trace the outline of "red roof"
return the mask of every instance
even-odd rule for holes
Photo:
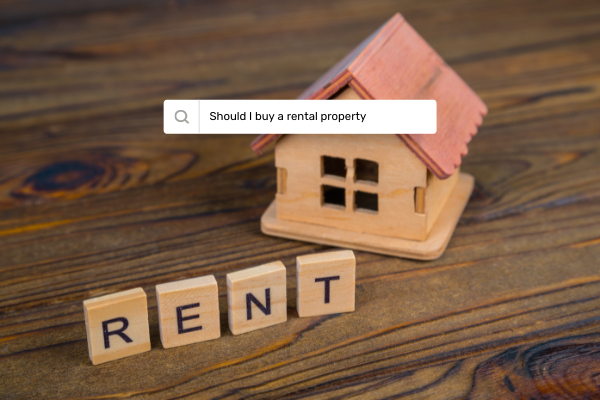
[[[484,115],[487,114],[487,107],[472,89],[463,81],[404,19],[400,14],[396,14],[381,27],[307,89],[299,98],[304,99],[328,99],[348,84],[362,99],[433,99],[437,101],[437,115],[438,129],[435,135],[403,134],[398,136],[428,168],[431,172],[441,179],[451,176],[460,164],[463,156],[467,154],[467,144],[476,133]],[[259,153],[269,144],[282,135],[259,135],[251,144],[255,152]]]

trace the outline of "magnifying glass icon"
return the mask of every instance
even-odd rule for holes
[[[187,115],[186,111],[182,110],[177,110],[175,114],[175,120],[178,122],[185,122],[189,124],[189,123],[187,120]],[[178,114],[180,113],[183,113],[184,117],[181,119],[178,118]]]

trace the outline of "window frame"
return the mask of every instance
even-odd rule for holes
[[[346,212],[355,212],[375,216],[379,215],[379,193],[377,189],[379,185],[379,162],[374,161],[358,157],[343,157],[327,155],[322,154],[320,158],[320,178],[319,182],[320,200],[320,204],[322,208]],[[357,179],[357,170],[356,166],[358,160],[373,163],[377,166],[376,173],[376,181],[371,180]],[[345,166],[345,176],[330,174],[325,173],[325,157],[333,159],[340,159],[344,160]],[[326,187],[344,190],[344,205],[324,201]],[[356,202],[356,196],[359,191],[368,195],[374,195],[376,200],[377,208],[376,210],[368,208],[359,207]],[[350,192],[350,204],[348,204],[348,192]],[[347,167],[352,164],[352,168]],[[352,170],[352,176],[349,175]],[[352,209],[348,210],[349,206]]]

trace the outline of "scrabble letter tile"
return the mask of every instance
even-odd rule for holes
[[[304,317],[337,313],[355,311],[355,260],[354,253],[349,250],[344,250],[301,256],[297,258],[297,309],[299,317]]]
[[[91,361],[95,365],[148,351],[151,347],[150,342],[147,303],[147,297],[142,287],[87,300],[83,302],[89,354]]]
[[[217,283],[213,275],[156,285],[156,292],[158,305],[160,332],[161,341],[164,348],[169,348],[220,338],[220,319]]]
[[[278,261],[272,263],[228,274],[227,279],[228,311],[229,327],[232,333],[236,335],[259,329],[287,321],[286,276],[286,270],[284,264]]]

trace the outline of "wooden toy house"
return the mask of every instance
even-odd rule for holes
[[[357,100],[382,99],[433,99],[437,101],[437,134],[430,135],[260,135],[251,145],[259,153],[269,144],[276,141],[277,192],[275,200],[263,215],[261,225],[264,233],[289,238],[418,259],[435,259],[443,253],[472,191],[474,181],[473,176],[459,172],[462,158],[467,152],[467,144],[475,134],[487,110],[485,104],[398,13],[318,80],[299,97],[305,99]]]

